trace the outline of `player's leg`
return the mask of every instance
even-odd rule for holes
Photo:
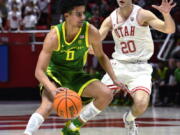
[[[150,97],[149,95],[150,94],[146,92],[141,90],[139,90],[135,92],[134,93],[132,96],[134,103],[131,109],[132,111],[132,115],[136,117],[141,116],[146,110],[148,106]]]
[[[84,107],[79,116],[79,117],[76,118],[67,123],[65,127],[62,131],[62,135],[79,135],[79,131],[78,131],[86,122],[94,117],[98,114],[109,105],[113,98],[113,96],[112,92],[107,86],[103,84],[99,81],[94,81],[85,87],[83,92],[82,95],[84,97],[90,97],[94,98],[94,100]]]
[[[135,119],[143,114],[146,110],[148,106],[150,97],[151,89],[151,71],[152,71],[150,67],[148,65],[149,68],[143,70],[141,69],[143,71],[135,72],[138,74],[132,74],[131,81],[132,82],[128,84],[128,87],[130,91],[131,95],[133,99],[133,105],[129,111],[124,114],[123,119],[125,123],[125,126],[128,130],[128,135],[138,135],[138,130],[135,123]],[[144,67],[146,67],[147,66],[145,64]]]
[[[42,93],[42,99],[40,107],[32,114],[29,120],[25,130],[24,133],[24,135],[33,135],[33,134],[41,125],[48,116],[50,113],[52,109],[52,102],[50,100],[49,95],[47,91],[47,90],[44,89]]]
[[[128,135],[138,135],[138,130],[135,123],[135,119],[139,116],[141,116],[146,110],[148,106],[150,97],[148,92],[143,91],[140,89],[138,90],[137,88],[137,91],[132,94],[133,101],[134,101],[133,105],[129,111],[124,114],[123,118],[125,125],[126,128],[128,128]]]
[[[102,110],[107,106],[109,105],[112,100],[113,96],[112,91],[104,84],[97,80],[98,81],[95,81],[89,84],[84,90],[82,94],[82,97],[90,97],[94,98],[93,104],[98,108],[96,109]]]

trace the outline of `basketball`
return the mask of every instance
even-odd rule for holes
[[[56,95],[54,99],[53,107],[56,112],[58,116],[65,118],[72,118],[77,116],[80,112],[82,108],[82,102],[80,97],[77,93],[73,91],[68,89],[68,90],[61,91],[58,93]]]

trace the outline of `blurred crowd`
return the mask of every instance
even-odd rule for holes
[[[60,4],[61,0],[0,0],[0,29],[16,30],[19,29],[35,29],[37,25],[38,26],[43,26],[41,25],[47,26],[46,29],[49,26],[59,22],[53,22],[53,17],[59,18],[58,21],[60,18],[60,13],[58,12],[59,8],[58,5]],[[87,1],[86,20],[93,24],[99,29],[100,25],[105,18],[106,17],[117,7],[117,3],[116,0],[85,0]],[[146,9],[150,10],[156,14],[157,16],[162,18],[161,14],[156,10],[151,7],[152,4],[157,4],[158,6],[161,2],[161,0],[134,0],[136,4],[137,4]],[[173,17],[178,24],[180,24],[180,17],[179,19],[180,11],[180,0],[174,0],[177,4],[176,8],[173,9],[172,13]],[[165,36],[161,33],[153,33],[154,37]],[[57,15],[55,17],[55,14],[59,14]]]
[[[153,105],[158,106],[175,106],[180,105],[180,48],[170,54],[171,55],[167,62],[160,61],[153,65],[154,70],[153,71],[153,89],[155,94],[154,95],[156,99],[154,101]],[[180,41],[178,41],[179,43],[179,48],[180,46]]]
[[[50,0],[0,0],[0,29],[3,30],[15,31],[18,30],[27,30],[36,29],[36,26],[39,25],[46,25],[50,24],[50,19],[48,18],[50,14]]]
[[[56,24],[60,22],[62,18],[58,5],[60,4],[60,0],[0,0],[0,31],[6,30],[11,31],[24,30],[45,29],[49,29],[50,25]],[[153,93],[156,93],[156,99],[153,104],[156,105],[180,105],[180,16],[180,0],[174,0],[178,5],[172,10],[171,14],[176,23],[176,32],[173,36],[175,48],[172,53],[168,61],[169,62],[165,62],[159,61],[158,63],[152,64],[154,69],[153,76]],[[99,28],[103,20],[118,6],[116,0],[87,0],[86,20],[93,24],[98,28]],[[162,15],[155,9],[150,6],[154,4],[159,6],[162,0],[134,0],[136,4],[137,4],[146,9],[150,10],[154,13],[159,17],[162,18]],[[161,33],[156,31],[152,31],[152,35],[155,40],[161,39],[165,39],[166,34]],[[96,60],[93,60],[91,72],[94,73],[99,70],[98,64]]]

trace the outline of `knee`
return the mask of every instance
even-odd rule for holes
[[[113,97],[113,95],[112,91],[108,88],[104,89],[99,95],[99,98],[103,99],[105,101],[112,101]]]
[[[148,100],[147,100],[143,98],[136,98],[134,101],[135,106],[139,109],[138,110],[143,112],[147,109],[148,105]]]

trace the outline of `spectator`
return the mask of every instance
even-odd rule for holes
[[[35,15],[31,12],[31,13],[26,14],[24,17],[23,21],[23,25],[25,30],[31,30],[35,29],[37,22],[37,16]]]
[[[178,61],[177,59],[176,65],[177,63],[177,67],[175,71],[175,78],[179,87],[177,88],[180,88],[180,58]]]
[[[48,8],[50,0],[39,0],[37,3],[37,4],[39,8],[41,13],[39,21],[40,26],[41,25],[47,25],[49,22],[49,16],[48,12],[49,14],[49,9]]]
[[[22,20],[21,16],[21,12],[19,12],[17,7],[14,5],[12,7],[12,12],[11,10],[8,14],[8,18],[7,21],[8,19],[8,24],[9,30],[14,31],[19,30],[21,25],[21,20]]]
[[[3,32],[3,28],[1,14],[0,16],[0,32],[2,30]]]
[[[170,58],[169,60],[168,58],[168,69],[167,74],[165,78],[165,83],[164,88],[166,92],[167,90],[167,95],[166,100],[167,98],[166,104],[169,105],[174,105],[176,102],[176,97],[175,99],[177,90],[176,87],[176,82],[174,73],[175,73],[176,66],[176,62],[174,58]]]
[[[0,15],[1,23],[1,27],[3,27],[6,21],[6,20],[8,13],[5,3],[5,0],[0,0]]]
[[[105,18],[105,17],[109,15],[110,11],[110,7],[107,2],[107,0],[101,0],[100,11],[100,15]]]
[[[31,0],[27,2],[24,12],[24,16],[28,15],[33,14],[38,18],[40,14],[40,11],[38,7],[33,1],[34,0]]]
[[[103,17],[100,17],[100,13],[99,8],[97,5],[94,5],[92,8],[92,14],[93,14],[91,18],[90,23],[91,23],[98,28],[99,28],[101,23],[102,23],[103,19]]]
[[[177,85],[176,98],[175,96],[176,102],[179,106],[180,104],[180,50],[178,51],[174,54],[174,57],[176,61],[176,65],[177,67],[174,74],[175,74],[175,78],[177,83]]]
[[[32,1],[35,5],[36,4],[38,0],[22,0],[23,6],[25,6],[29,3],[28,2]]]
[[[25,30],[31,30],[35,29],[37,23],[40,15],[40,11],[34,0],[28,0],[30,1],[26,1],[26,6],[24,12],[23,25]]]
[[[169,67],[165,66],[165,63],[161,61],[159,63],[158,61],[158,66],[156,70],[155,68],[154,75],[156,76],[154,76],[156,83],[157,81],[158,87],[158,97],[159,95],[158,99],[158,103],[157,101],[156,105],[162,105],[167,104],[168,98],[168,91],[166,87],[165,82],[167,76],[168,68]]]
[[[7,5],[8,11],[12,11],[12,7],[15,6],[17,7],[19,12],[21,12],[22,8],[22,4],[23,5],[21,0],[8,0]]]
[[[175,79],[174,73],[176,68],[176,62],[174,58],[169,58],[168,61],[168,68],[167,77],[165,79],[165,83],[170,86],[174,86],[176,84]]]

